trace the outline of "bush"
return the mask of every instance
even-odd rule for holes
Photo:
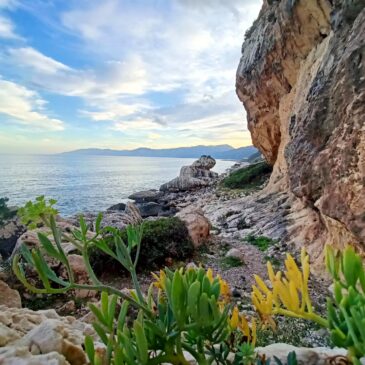
[[[244,241],[252,245],[256,246],[259,250],[264,251],[266,251],[269,247],[277,242],[277,241],[271,239],[271,238],[264,236],[260,236],[248,235],[248,236],[244,238]]]
[[[272,171],[272,167],[264,161],[259,163],[253,164],[243,168],[237,170],[233,172],[227,177],[222,181],[223,186],[227,188],[234,189],[249,189],[256,188],[262,184],[268,178]]]
[[[168,257],[181,260],[193,255],[194,247],[185,223],[176,217],[171,217],[169,218],[162,218],[157,220],[144,222],[143,227],[143,232],[140,257],[139,261],[141,265],[148,267],[158,266],[160,267],[165,264],[165,259]],[[126,238],[125,231],[122,236]]]
[[[16,210],[12,209],[11,209],[7,206],[8,198],[0,198],[0,227],[2,226],[7,219],[13,218],[16,214]]]
[[[166,258],[169,258],[181,260],[185,259],[193,254],[194,247],[185,224],[185,223],[175,216],[168,218],[163,218],[151,221],[145,221],[143,225],[143,233],[141,245],[141,249],[138,264],[139,269],[151,270],[165,265]],[[109,256],[97,250],[92,250],[91,255],[91,262],[96,272],[103,272],[107,264],[112,269],[117,265],[120,270],[118,263]],[[124,241],[127,241],[127,235],[126,231],[122,231],[121,236]],[[109,242],[110,246],[114,246],[114,242]]]

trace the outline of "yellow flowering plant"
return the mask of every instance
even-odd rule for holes
[[[285,262],[285,270],[283,274],[281,271],[274,272],[273,268],[270,262],[267,263],[267,268],[269,280],[268,286],[259,276],[255,275],[256,285],[253,286],[252,297],[252,301],[263,322],[269,324],[275,329],[275,323],[272,317],[274,315],[281,315],[312,320],[316,322],[322,326],[327,327],[328,323],[326,319],[320,316],[314,312],[309,292],[308,285],[310,270],[309,257],[304,248],[301,250],[301,270],[292,256],[288,253]]]

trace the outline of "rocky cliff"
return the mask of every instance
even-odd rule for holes
[[[254,144],[275,168],[265,192],[288,192],[293,210],[300,210],[301,222],[299,228],[295,220],[287,223],[297,227],[298,245],[315,243],[318,253],[325,242],[341,246],[349,242],[365,250],[365,0],[265,0],[258,18],[246,34],[239,66],[237,72],[236,88],[238,97],[242,101],[247,112],[248,124]]]

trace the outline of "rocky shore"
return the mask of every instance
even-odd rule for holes
[[[101,225],[124,229],[127,225],[158,221],[175,217],[182,221],[193,244],[194,250],[191,256],[185,259],[184,265],[202,265],[219,273],[231,286],[234,300],[240,309],[253,314],[250,295],[254,273],[265,277],[267,259],[280,268],[287,251],[297,254],[297,250],[290,238],[291,234],[286,230],[287,222],[293,219],[290,205],[286,194],[265,193],[266,182],[252,190],[224,188],[223,181],[231,173],[248,164],[237,165],[221,176],[211,171],[216,162],[211,157],[203,156],[192,165],[182,168],[179,177],[161,186],[160,190],[150,190],[137,192],[131,195],[128,203],[117,203],[104,212]],[[79,290],[68,296],[58,297],[49,301],[42,296],[32,295],[22,288],[2,265],[1,279],[2,292],[6,294],[0,302],[4,309],[7,319],[0,320],[0,347],[0,364],[13,364],[15,360],[24,365],[53,363],[58,364],[85,364],[85,357],[80,349],[81,340],[86,332],[92,330],[89,324],[93,319],[85,303],[99,300],[94,292]],[[271,336],[274,342],[284,342],[291,345],[315,347],[327,345],[328,337],[304,321],[296,320],[290,322],[283,319],[277,333],[265,333],[267,339]],[[10,259],[22,244],[32,247],[38,247],[37,232],[47,233],[43,226],[28,232],[14,217],[2,229],[2,241],[5,245],[3,259]],[[72,246],[65,245],[64,249],[68,256],[78,282],[86,284],[89,280],[81,257]],[[121,289],[132,287],[129,278],[104,267],[101,280]],[[324,298],[327,293],[328,283],[312,278],[312,291],[319,311],[324,311]],[[66,233],[77,226],[78,216],[66,219],[58,217],[58,224]],[[151,280],[150,273],[142,271],[140,280],[146,290]],[[84,215],[91,231],[97,215],[96,211]],[[181,265],[180,261],[168,254],[164,259],[167,266]],[[51,342],[38,338],[43,332],[54,338]],[[43,310],[33,312],[27,309],[20,309],[24,305]],[[320,357],[321,350],[311,350],[310,356]],[[289,350],[282,346],[283,358]],[[309,356],[305,349],[303,357]],[[11,248],[8,242],[14,242]],[[62,276],[62,272],[53,269]],[[27,347],[31,341],[33,347]]]

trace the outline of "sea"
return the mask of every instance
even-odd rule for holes
[[[158,189],[160,185],[178,176],[181,167],[191,164],[196,159],[180,158],[129,157],[119,156],[88,156],[66,155],[0,155],[0,197],[9,197],[8,206],[21,206],[40,195],[57,200],[57,208],[62,215],[69,216],[81,212],[97,212],[102,211],[117,203],[128,201],[128,196],[135,192],[150,189]],[[214,170],[220,174],[233,165],[235,161],[217,160]]]

